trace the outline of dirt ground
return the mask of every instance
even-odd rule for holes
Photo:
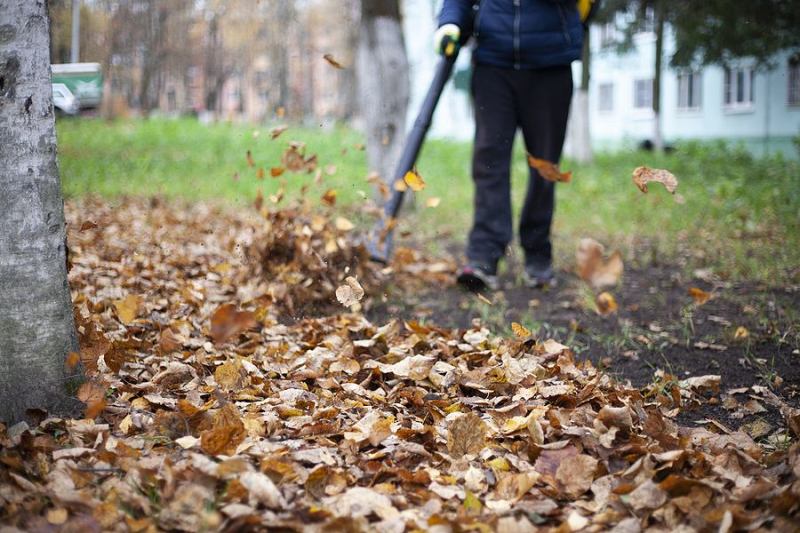
[[[453,284],[427,288],[411,295],[406,291],[388,291],[386,303],[373,306],[367,317],[378,322],[391,317],[420,320],[446,327],[466,328],[477,318],[498,334],[512,335],[511,322],[519,322],[542,339],[553,338],[573,348],[579,360],[586,358],[616,377],[646,391],[687,378],[708,375],[720,375],[720,391],[701,404],[685,406],[678,420],[686,424],[702,424],[711,419],[732,430],[742,427],[758,438],[782,423],[777,407],[759,400],[764,386],[790,405],[800,405],[800,285],[776,288],[753,283],[721,281],[705,270],[682,276],[678,262],[628,267],[619,286],[611,290],[618,304],[618,312],[603,317],[597,313],[592,290],[571,272],[559,271],[557,286],[544,290],[523,288],[512,272],[520,269],[513,265],[501,275],[501,290],[482,299]],[[688,293],[689,287],[697,287],[714,294],[709,301],[699,306]]]

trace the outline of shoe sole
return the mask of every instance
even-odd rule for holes
[[[547,280],[543,280],[538,278],[532,278],[526,275],[523,275],[523,283],[525,287],[530,288],[537,289],[550,288],[555,287],[556,283],[555,277],[551,278]]]
[[[481,277],[473,273],[460,273],[457,278],[457,283],[471,292],[478,292],[488,290],[496,290],[497,286],[497,282],[492,282]]]

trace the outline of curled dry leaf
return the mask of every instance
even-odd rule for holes
[[[337,191],[333,189],[329,189],[329,190],[325,192],[321,198],[322,202],[327,205],[331,207],[335,206],[337,197]]]
[[[323,57],[330,65],[338,69],[344,69],[345,67],[334,58],[332,54],[328,53],[327,53],[323,55]]]
[[[271,177],[276,178],[280,176],[285,172],[285,168],[281,167],[272,167],[270,171]]]
[[[451,422],[448,429],[447,446],[450,455],[456,458],[460,458],[467,454],[472,455],[480,453],[486,445],[487,429],[486,425],[483,421],[477,414],[471,412],[457,418]]]
[[[529,154],[528,155],[528,160],[529,166],[537,170],[544,179],[554,182],[570,182],[572,175],[572,171],[561,172],[556,164],[546,160],[537,158]]]
[[[576,253],[577,274],[594,287],[599,288],[616,285],[620,279],[624,268],[620,252],[614,252],[608,259],[604,259],[604,246],[592,238],[583,238],[579,243]]]
[[[662,183],[669,193],[675,194],[678,184],[678,180],[673,174],[666,170],[662,169],[654,169],[644,166],[640,166],[635,169],[632,174],[633,183],[644,193],[648,193],[648,182],[655,182]]]
[[[357,279],[349,275],[345,280],[345,284],[339,286],[336,290],[336,298],[344,306],[348,307],[357,303],[362,299],[365,293],[363,288],[360,284]]]

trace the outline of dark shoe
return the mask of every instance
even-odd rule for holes
[[[496,290],[498,287],[498,279],[496,273],[496,268],[487,265],[471,262],[458,270],[457,280],[458,284],[470,291],[474,292],[478,292],[486,290]]]
[[[525,285],[530,288],[541,288],[555,285],[555,276],[550,260],[540,260],[527,262],[523,275],[523,281]]]

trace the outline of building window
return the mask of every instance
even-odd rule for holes
[[[754,101],[754,72],[752,68],[736,68],[734,69],[726,68],[724,80],[724,102],[727,107],[736,108],[746,108],[751,107]]]
[[[702,76],[700,72],[687,71],[678,74],[678,109],[685,110],[699,109],[701,106],[701,92]]]
[[[788,64],[788,105],[793,106],[800,106],[800,54],[789,59]]]
[[[635,80],[634,85],[634,108],[639,109],[652,109],[653,101],[653,79],[641,79],[639,80]]]
[[[598,112],[609,112],[613,111],[613,83],[602,83],[598,85]]]

